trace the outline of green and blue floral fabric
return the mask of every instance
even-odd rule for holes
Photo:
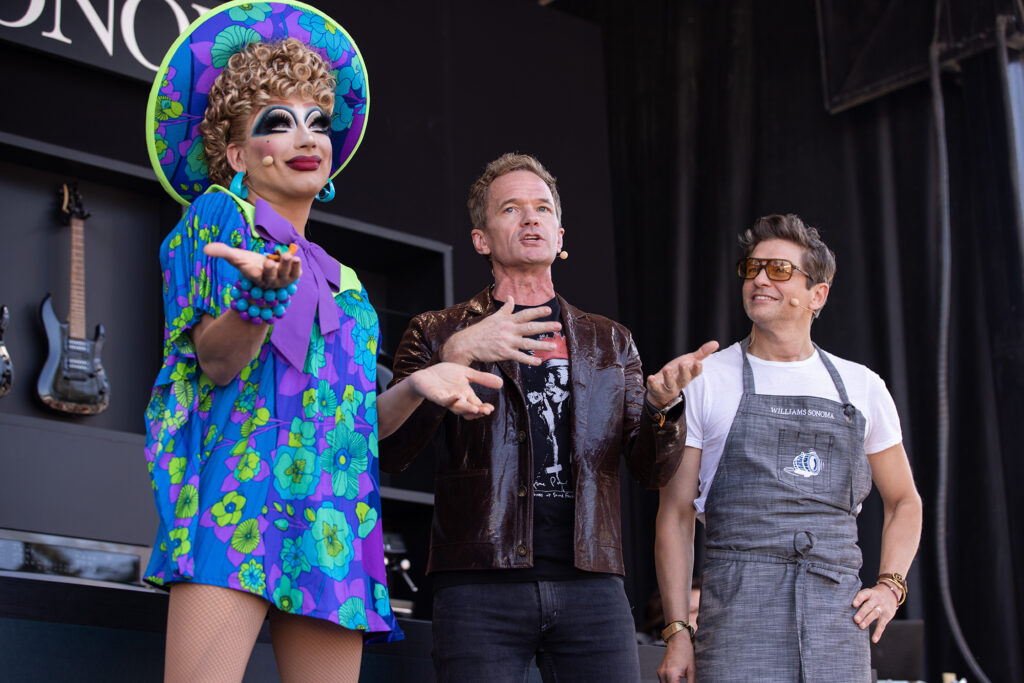
[[[298,370],[281,359],[268,341],[257,356],[228,386],[216,387],[199,367],[189,331],[205,313],[215,318],[229,307],[231,287],[240,274],[231,264],[203,254],[203,245],[216,241],[264,253],[272,247],[255,234],[228,193],[208,193],[198,198],[161,246],[165,316],[164,362],[147,409],[146,454],[161,524],[145,579],[158,585],[187,581],[232,588],[262,596],[283,611],[320,618],[396,640],[402,637],[389,603],[381,533],[375,380],[379,321],[362,287],[335,294],[342,328],[323,336],[315,322],[304,369]]]

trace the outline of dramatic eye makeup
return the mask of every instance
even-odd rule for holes
[[[253,128],[251,135],[252,137],[264,136],[274,133],[286,132],[295,125],[295,120],[290,109],[282,106],[268,107],[258,118]]]
[[[258,118],[253,128],[251,135],[253,137],[265,136],[276,133],[285,133],[294,129],[297,125],[298,118],[294,110],[284,105],[269,106]],[[305,117],[305,125],[311,132],[328,134],[330,130],[331,118],[318,107],[307,110]]]
[[[319,109],[314,109],[308,114],[307,125],[311,131],[319,133],[329,133],[331,124],[331,117]]]

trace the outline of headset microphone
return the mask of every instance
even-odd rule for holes
[[[802,308],[811,312],[812,314],[817,315],[817,313],[815,310],[801,304],[798,298],[793,297],[788,301],[792,306]]]

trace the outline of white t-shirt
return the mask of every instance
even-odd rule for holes
[[[743,393],[741,349],[738,343],[713,354],[703,361],[703,372],[684,389],[686,403],[687,445],[702,450],[699,478],[699,496],[694,502],[699,520],[704,521],[704,505]],[[901,443],[902,435],[898,413],[884,382],[876,373],[862,365],[827,354],[841,376],[850,401],[866,417],[865,453],[874,454]],[[757,393],[762,394],[794,396],[813,396],[839,401],[839,394],[816,350],[808,359],[792,362],[767,361],[748,354]]]

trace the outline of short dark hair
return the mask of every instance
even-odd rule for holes
[[[487,206],[490,185],[498,178],[512,172],[522,170],[532,172],[545,182],[552,195],[556,215],[560,226],[562,213],[556,178],[534,156],[515,153],[507,153],[487,164],[483,173],[471,186],[467,204],[473,228],[481,230],[486,230]]]
[[[809,290],[815,283],[824,283],[831,286],[836,269],[835,255],[823,241],[817,229],[807,225],[795,214],[780,215],[776,214],[758,218],[752,227],[739,236],[739,242],[744,251],[744,257],[749,256],[760,242],[772,239],[779,239],[793,242],[803,248],[804,262],[798,265],[810,275],[807,284]]]

